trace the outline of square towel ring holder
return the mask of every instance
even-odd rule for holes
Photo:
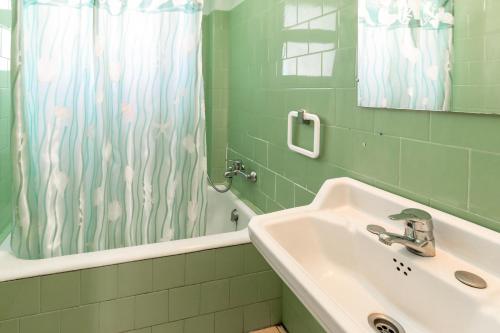
[[[288,121],[287,142],[289,149],[293,151],[308,157],[314,159],[318,158],[320,153],[320,119],[317,115],[307,112],[303,109],[296,111],[290,111],[288,114]],[[311,151],[295,145],[293,143],[293,122],[295,118],[302,124],[309,124],[312,122],[314,127],[313,142],[313,150]]]

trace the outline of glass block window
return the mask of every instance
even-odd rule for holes
[[[10,10],[11,8],[11,0],[0,0],[0,10]]]
[[[10,67],[10,51],[11,35],[10,28],[6,27],[7,26],[0,25],[0,71],[8,71]]]

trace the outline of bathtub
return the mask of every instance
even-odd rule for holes
[[[115,249],[64,256],[54,258],[34,260],[25,260],[15,257],[10,250],[10,240],[8,236],[0,246],[0,282],[17,279],[96,267],[180,254],[200,251],[210,249],[238,245],[250,242],[247,226],[251,218],[256,214],[231,192],[221,194],[208,187],[207,231],[206,236],[194,238]],[[238,222],[231,221],[232,212],[236,209],[238,217]]]

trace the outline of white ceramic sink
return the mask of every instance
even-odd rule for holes
[[[461,219],[348,178],[340,178],[325,182],[312,204],[308,206],[291,209],[252,218],[249,227],[251,240],[264,257],[328,332],[375,332],[370,326],[367,317],[372,313],[381,313],[392,317],[409,333],[450,333],[469,332],[500,333],[500,234]],[[365,230],[368,224],[377,224],[394,233],[404,234],[404,222],[388,220],[387,216],[401,211],[406,208],[418,208],[426,211],[433,216],[436,247],[436,257],[421,257],[411,253],[399,244],[388,246],[378,241],[378,237]],[[469,271],[481,276],[488,284],[487,289],[474,289],[459,282],[454,276],[456,270]]]

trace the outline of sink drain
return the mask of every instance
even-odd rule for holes
[[[400,324],[390,317],[379,313],[374,313],[368,316],[368,321],[370,325],[376,332],[385,333],[405,333],[405,331]]]

